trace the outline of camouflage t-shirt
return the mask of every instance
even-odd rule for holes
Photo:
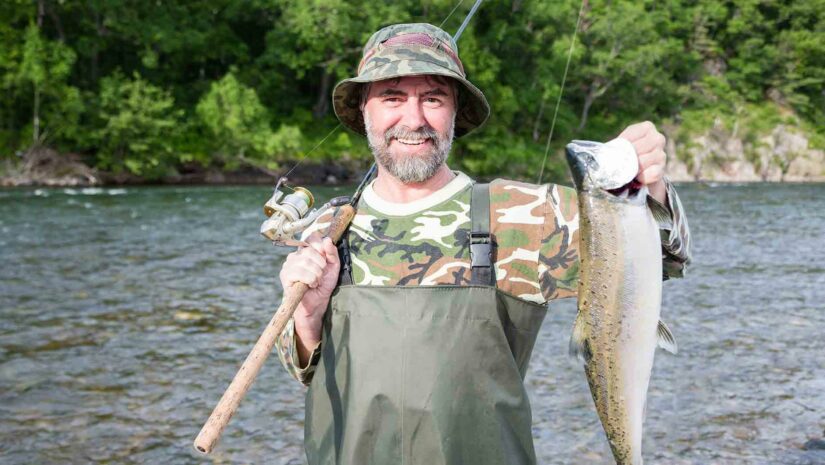
[[[351,253],[353,283],[357,285],[466,285],[470,283],[470,211],[472,180],[458,171],[457,176],[440,190],[422,199],[403,204],[387,202],[379,197],[370,185],[365,190],[348,233]],[[490,185],[490,203],[491,235],[494,242],[494,264],[497,288],[526,301],[541,303],[576,295],[579,262],[578,251],[579,238],[577,197],[574,189],[556,185],[535,185],[507,180],[495,180]],[[661,228],[665,278],[681,276],[689,258],[689,231],[677,194],[668,182],[668,208],[649,197],[649,204]],[[308,385],[317,360],[318,348],[307,367],[298,367],[294,326],[291,319],[278,342],[279,356],[286,369],[299,381]],[[303,235],[308,235],[315,231],[325,232],[333,215],[332,210],[322,215]]]

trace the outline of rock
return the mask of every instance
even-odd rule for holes
[[[802,447],[803,450],[821,450],[825,451],[825,440],[821,439],[809,439]]]
[[[798,127],[780,124],[753,140],[745,140],[741,128],[728,129],[718,117],[712,127],[704,132],[679,141],[673,135],[678,134],[679,127],[663,125],[662,130],[669,136],[666,150],[668,154],[667,175],[672,181],[708,181],[731,182],[784,181],[825,181],[825,151],[810,147],[809,137]]]
[[[9,186],[41,185],[54,186],[92,186],[101,184],[101,180],[96,170],[86,165],[80,160],[80,156],[76,154],[60,154],[54,150],[43,147],[36,147],[23,154],[21,163],[16,166],[7,165],[3,176],[0,180],[0,185]]]

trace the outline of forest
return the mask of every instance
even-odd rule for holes
[[[0,3],[0,166],[7,171],[17,169],[31,153],[44,149],[108,175],[110,180],[151,182],[172,179],[188,172],[251,169],[275,175],[300,160],[311,166],[339,165],[363,170],[372,160],[364,139],[338,126],[330,104],[330,92],[337,81],[354,75],[366,39],[381,26],[402,22],[429,22],[455,33],[473,1],[253,0],[132,1],[122,0],[6,0]],[[459,51],[469,79],[485,92],[494,112],[484,128],[454,144],[450,165],[478,176],[504,175],[532,180],[538,175],[552,127],[546,178],[563,177],[566,170],[559,152],[570,139],[607,140],[631,122],[651,120],[684,149],[673,155],[691,169],[697,162],[691,150],[716,131],[738,138],[743,156],[758,170],[787,169],[789,159],[763,150],[777,127],[804,136],[810,149],[825,148],[825,0],[612,0],[484,1],[459,41]],[[703,163],[725,163],[726,152],[706,152]],[[563,89],[562,80],[572,42],[573,50]]]

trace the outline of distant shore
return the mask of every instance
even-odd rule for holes
[[[152,185],[274,185],[281,176],[288,174],[290,183],[308,185],[341,185],[358,183],[369,167],[366,161],[354,161],[331,163],[310,161],[284,163],[284,169],[269,173],[249,166],[234,170],[222,170],[194,165],[183,167],[174,175],[153,179],[147,179],[133,174],[108,172],[93,168],[83,163],[79,156],[68,154],[60,154],[51,150],[43,150],[34,154],[29,154],[14,164],[8,160],[0,163],[0,187],[84,187]],[[757,176],[752,167],[740,161],[736,164],[727,166],[717,170],[705,171],[698,178],[689,172],[685,164],[673,158],[669,158],[667,174],[671,181],[682,183],[738,183],[783,182],[793,183],[806,182],[825,182],[825,175],[814,175],[815,169],[792,170],[783,176],[778,172],[771,172],[769,176]],[[566,179],[548,179],[545,181],[566,183]]]
[[[338,185],[358,182],[369,167],[366,163],[341,163],[295,162],[285,163],[283,169],[275,172],[267,172],[251,167],[245,167],[234,170],[222,170],[194,165],[184,167],[174,174],[154,179],[148,179],[133,174],[109,172],[93,168],[83,163],[78,155],[60,154],[51,150],[43,150],[38,153],[26,156],[17,163],[6,162],[0,165],[0,187],[85,187],[147,185],[268,185],[276,183],[281,176],[288,174],[289,181],[294,184],[321,185]]]

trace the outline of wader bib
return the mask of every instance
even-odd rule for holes
[[[472,227],[471,240],[472,284],[468,286],[352,286],[346,248],[342,257],[342,283],[334,293],[324,319],[321,356],[307,395],[305,419],[305,446],[309,465],[362,465],[375,464],[468,465],[535,464],[535,456],[531,431],[531,410],[523,382],[534,343],[546,312],[546,306],[525,301],[495,289],[493,245],[490,237],[489,194],[488,185],[474,184],[471,206]]]

